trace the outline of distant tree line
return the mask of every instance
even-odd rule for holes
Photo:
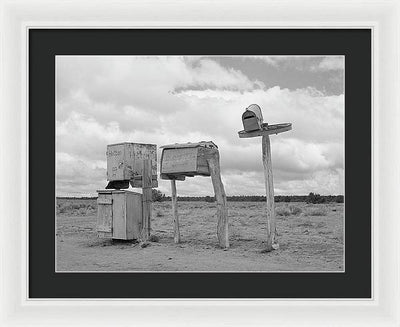
[[[310,193],[307,195],[276,195],[274,198],[276,202],[303,202],[316,204],[323,203],[344,203],[344,195],[321,195],[314,193]],[[253,195],[248,196],[242,195],[237,196],[227,196],[227,200],[233,202],[265,202],[267,197],[263,196]],[[216,201],[214,196],[204,196],[200,197],[188,196],[178,196],[178,201],[196,201],[207,202],[211,203]],[[167,196],[157,189],[152,189],[152,197],[153,201],[157,202],[170,201],[172,197]],[[64,199],[83,199],[87,200],[91,199],[95,199],[98,197],[57,197]]]
[[[322,195],[311,193],[308,195],[287,195],[289,196],[280,195],[274,196],[275,202],[303,202],[316,204],[321,203],[344,203],[344,195]],[[238,196],[227,196],[227,200],[233,202],[266,202],[266,196],[251,195],[251,196],[240,195]],[[210,196],[200,197],[188,196],[182,197],[178,196],[178,201],[196,201],[215,202],[215,196]],[[164,196],[157,196],[155,199],[153,196],[153,201],[170,201],[172,197],[163,195]]]

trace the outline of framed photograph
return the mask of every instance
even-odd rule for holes
[[[134,313],[136,322],[177,324],[169,314],[181,312],[185,320],[211,311],[211,318],[199,319],[198,324],[232,322],[262,325],[268,317],[273,324],[295,324],[301,316],[311,323],[324,325],[327,319],[338,324],[399,324],[399,283],[396,208],[396,166],[399,162],[395,119],[399,101],[395,88],[399,83],[399,67],[398,3],[377,3],[361,7],[357,1],[342,6],[314,1],[312,13],[309,6],[292,3],[274,7],[271,3],[247,5],[234,1],[227,16],[214,16],[225,4],[169,4],[110,4],[108,11],[87,3],[54,4],[43,13],[30,4],[4,4],[4,74],[4,109],[17,114],[1,129],[7,142],[4,154],[11,153],[2,170],[7,173],[14,164],[21,168],[16,184],[11,174],[4,174],[4,182],[15,186],[4,194],[4,216],[16,218],[4,222],[5,280],[2,304],[8,325],[40,319],[53,322],[63,317],[72,324],[81,323],[93,315],[98,323],[122,323]],[[190,12],[195,8],[211,18],[201,22]],[[51,22],[62,13],[66,23]],[[78,309],[82,304],[91,309],[83,312]],[[161,15],[154,21],[154,7]],[[391,149],[379,145],[393,143]]]

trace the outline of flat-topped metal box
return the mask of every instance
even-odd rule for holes
[[[251,104],[242,115],[242,121],[244,129],[247,132],[258,130],[261,130],[263,125],[263,118],[261,108],[256,104]]]
[[[143,159],[150,159],[152,163],[152,187],[158,187],[157,176],[157,147],[153,144],[131,143],[126,142],[122,143],[108,145],[106,154],[107,158],[107,178],[111,187],[106,188],[129,188],[129,181],[133,187],[141,187],[141,179],[143,168]],[[120,185],[117,187],[112,187],[116,185]]]
[[[218,151],[218,147],[211,141],[207,142],[202,141],[197,143],[174,144],[162,146],[161,165],[160,171],[161,171],[161,179],[179,179],[183,180],[185,176],[193,177],[197,175],[206,176],[210,176],[210,174],[207,159],[210,155]]]
[[[139,239],[142,227],[142,194],[125,190],[98,190],[98,196],[97,203],[98,207],[97,216],[97,231],[99,237],[103,237],[124,240],[128,240]]]

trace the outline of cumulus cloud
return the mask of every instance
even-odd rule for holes
[[[57,195],[95,194],[95,190],[106,186],[105,163],[106,144],[125,142],[151,143],[159,145],[213,140],[220,148],[222,177],[228,195],[265,193],[261,155],[261,138],[239,139],[237,132],[242,129],[241,114],[250,103],[258,103],[263,111],[264,120],[269,123],[292,122],[294,127],[292,131],[271,137],[273,167],[276,194],[304,194],[312,191],[325,194],[343,193],[344,109],[344,95],[328,95],[306,84],[302,88],[290,89],[277,86],[267,88],[263,83],[246,75],[245,67],[241,69],[226,67],[209,57],[76,57],[62,56],[57,58],[57,115],[56,130],[57,162]],[[182,195],[209,195],[213,192],[210,178],[197,177],[178,184],[178,192]],[[169,194],[169,182],[160,180],[159,187],[162,192]],[[322,65],[325,70],[336,65],[328,61]],[[239,58],[237,62],[252,62],[254,58]],[[321,58],[319,64],[323,63],[325,58]]]
[[[344,70],[344,56],[251,56],[242,58],[246,58],[254,60],[258,60],[278,69],[282,69],[307,70],[324,72],[329,71],[340,71]]]
[[[344,56],[333,56],[329,57],[324,57],[320,63],[316,66],[313,67],[314,70],[326,71],[337,70],[343,70],[345,62],[344,61]]]

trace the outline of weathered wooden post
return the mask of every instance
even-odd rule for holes
[[[281,133],[292,129],[292,124],[288,123],[269,125],[267,123],[263,123],[263,119],[261,109],[257,104],[251,104],[242,115],[242,119],[244,130],[238,133],[240,138],[248,138],[262,136],[262,156],[264,171],[266,194],[266,222],[267,232],[266,247],[265,251],[271,251],[280,247],[276,240],[276,224],[275,217],[274,194],[273,178],[270,141],[269,135]]]
[[[217,230],[217,234],[220,246],[225,248],[229,248],[229,228],[227,204],[227,200],[220,172],[219,155],[218,151],[212,155],[210,159],[207,159],[208,164],[210,171],[212,182],[217,203],[217,215],[218,219]]]
[[[172,207],[174,223],[174,239],[175,243],[180,243],[178,211],[177,208],[177,201],[176,180],[184,181],[186,177],[201,176],[211,176],[217,205],[217,215],[218,219],[217,230],[217,236],[221,247],[225,248],[229,248],[228,214],[226,196],[220,173],[219,155],[218,148],[213,142],[201,142],[197,143],[175,144],[160,147],[163,149],[161,160],[161,178],[171,180]]]
[[[177,203],[177,198],[176,181],[175,179],[171,179],[171,193],[172,209],[173,213],[174,229],[174,242],[176,243],[180,243],[180,238],[179,221]]]
[[[141,237],[142,235],[142,241],[145,242],[149,239],[150,235],[151,225],[152,198],[152,167],[150,159],[143,159],[142,189],[143,209],[143,221]]]

